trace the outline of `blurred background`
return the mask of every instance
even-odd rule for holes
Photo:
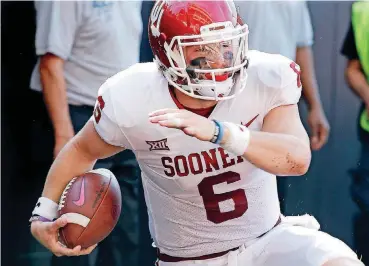
[[[125,185],[124,193],[132,193],[131,202],[122,218],[121,231],[117,232],[109,245],[87,258],[72,261],[67,259],[56,259],[36,242],[30,235],[28,219],[41,192],[47,171],[55,152],[55,136],[51,123],[47,120],[50,107],[45,107],[42,96],[34,89],[30,89],[32,73],[40,59],[54,60],[46,57],[50,55],[67,62],[71,58],[52,50],[40,51],[42,38],[36,43],[36,33],[46,29],[45,25],[60,25],[56,29],[63,28],[63,24],[47,13],[55,9],[47,7],[36,9],[34,1],[1,1],[1,141],[2,162],[1,187],[1,261],[2,265],[38,266],[75,264],[80,265],[153,265],[155,258],[155,251],[152,247],[147,224],[147,214],[141,186],[138,178]],[[309,172],[301,177],[289,177],[285,179],[283,196],[281,200],[285,215],[298,215],[308,213],[315,216],[321,224],[321,229],[344,241],[362,257],[365,263],[369,263],[369,222],[367,210],[356,203],[352,196],[353,176],[352,171],[360,168],[359,161],[362,144],[358,136],[358,117],[362,100],[354,94],[347,84],[345,77],[348,55],[344,56],[341,51],[350,26],[353,2],[336,1],[322,2],[307,2],[313,33],[312,47],[316,79],[318,84],[322,106],[330,126],[329,141],[321,148],[313,152],[313,159]],[[125,23],[124,30],[128,33],[118,43],[125,40],[130,43],[134,39],[138,55],[134,60],[142,62],[153,61],[147,35],[147,22],[153,2],[144,1],[134,7],[133,11],[128,6],[118,6],[129,1],[110,2],[106,1],[87,1],[88,4],[99,8],[99,19],[102,13],[110,19],[118,14],[123,17],[130,13],[137,12],[140,26],[134,25],[135,20],[123,19],[118,23]],[[307,118],[310,110],[303,99],[300,105],[301,115],[308,130],[310,130]],[[133,162],[129,171],[124,170],[123,175],[138,175]],[[275,16],[289,17],[288,13],[282,13],[275,11]],[[119,238],[132,238],[131,242],[121,243]],[[117,30],[123,29],[121,24],[109,25]],[[126,160],[134,160],[130,156],[126,154]],[[248,17],[243,17],[243,22],[248,23]],[[37,14],[43,14],[43,19],[37,18]],[[108,49],[112,43],[107,43],[104,49]],[[73,45],[77,42],[73,39],[69,42]],[[92,19],[87,22],[78,23],[94,23]],[[122,8],[116,13],[114,8]],[[264,17],[259,16],[261,24]],[[78,130],[73,123],[74,131]],[[59,38],[58,42],[65,41]],[[240,5],[241,12],[244,7]],[[87,104],[85,110],[89,111]]]

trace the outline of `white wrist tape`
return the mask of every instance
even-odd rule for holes
[[[51,200],[45,197],[40,197],[32,213],[32,216],[41,216],[46,218],[52,221],[56,218],[58,217],[58,204]]]
[[[225,150],[238,156],[243,155],[245,152],[249,144],[250,140],[250,130],[246,127],[245,126],[227,122],[223,122],[223,125],[226,126],[229,130],[229,137],[226,143],[221,144],[221,147],[225,149]]]

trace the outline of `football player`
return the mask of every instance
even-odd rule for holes
[[[158,254],[157,265],[238,265],[303,266],[362,265],[353,251],[341,241],[319,231],[319,224],[312,216],[284,217],[280,213],[275,176],[302,175],[308,170],[311,156],[307,134],[300,120],[297,104],[301,94],[300,70],[298,65],[285,57],[248,50],[248,28],[238,16],[233,1],[157,1],[154,6],[149,21],[149,39],[155,58],[153,63],[137,64],[107,80],[101,87],[93,116],[80,133],[75,136],[59,154],[49,172],[42,195],[33,212],[31,230],[36,239],[55,254],[71,256],[91,253],[94,246],[82,251],[79,245],[72,250],[62,246],[57,241],[57,230],[69,222],[66,217],[57,218],[57,203],[64,188],[73,177],[90,170],[97,159],[108,157],[125,149],[133,149],[140,165],[149,218],[149,226]]]

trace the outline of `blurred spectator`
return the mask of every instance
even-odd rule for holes
[[[36,176],[44,180],[52,160],[69,140],[80,130],[91,116],[99,87],[108,78],[120,71],[138,62],[142,30],[141,11],[141,1],[36,1],[35,5],[37,14],[36,53],[39,57],[38,62],[34,69],[31,80],[31,88],[34,92],[33,104],[45,103],[45,111],[34,118],[33,129],[33,158],[38,166]],[[139,169],[133,153],[129,151],[124,151],[116,156],[96,162],[95,168],[108,168],[115,174],[120,184],[123,197],[122,214],[117,226],[109,237],[100,243],[96,252],[88,256],[69,258],[59,258],[53,257],[52,265],[99,265],[120,266],[127,265],[132,266],[137,265],[138,257],[139,226],[138,215],[138,185]],[[48,148],[52,145],[52,152]]]
[[[320,99],[317,82],[315,76],[313,59],[311,47],[313,43],[313,33],[309,13],[305,2],[301,1],[237,1],[236,4],[239,8],[240,15],[246,24],[248,24],[250,32],[249,39],[249,49],[255,49],[263,52],[280,54],[293,60],[301,66],[301,78],[303,86],[303,95],[309,107],[309,115],[308,120],[311,132],[311,145],[313,150],[318,150],[328,141],[329,127]]]
[[[295,61],[301,67],[301,76],[303,96],[308,106],[308,122],[310,129],[311,148],[318,151],[327,142],[330,128],[323,109],[318,89],[318,85],[315,76],[313,57],[311,47],[313,43],[313,32],[309,12],[305,2],[303,1],[236,1],[242,19],[249,27],[249,49],[253,49],[268,53],[274,53],[283,55]],[[278,189],[282,212],[284,212],[284,202],[287,192],[287,178],[277,178],[278,185]]]
[[[364,263],[369,263],[369,249],[368,245],[369,235],[369,143],[369,30],[369,2],[355,2],[352,7],[352,14],[348,32],[344,41],[341,52],[348,60],[345,75],[348,84],[356,95],[358,95],[362,102],[359,114],[358,125],[359,137],[361,144],[361,151],[357,168],[352,171],[353,177],[353,182],[351,188],[353,198],[357,203],[360,209],[360,214],[355,221],[356,225],[355,232],[355,244],[359,254],[362,254]]]

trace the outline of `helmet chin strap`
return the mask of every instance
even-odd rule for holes
[[[227,80],[220,82],[215,82],[212,80],[202,80],[195,84],[192,83],[188,85],[182,85],[183,89],[189,92],[191,92],[191,88],[200,95],[202,96],[218,98],[216,97],[224,97],[229,95],[234,84],[234,82],[233,78],[228,78]]]

